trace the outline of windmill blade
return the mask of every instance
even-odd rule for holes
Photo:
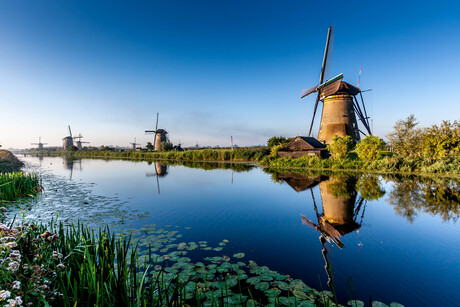
[[[69,124],[68,126],[70,137],[72,137],[72,134],[71,129]]]
[[[318,105],[318,103],[320,99],[320,93],[318,92],[317,98],[315,103],[313,115],[312,120],[309,131],[308,135],[310,138],[312,129],[313,126],[316,113]]]
[[[328,32],[325,49],[323,59],[322,67],[321,72],[320,79],[319,83],[322,84],[329,70],[330,65],[329,64],[332,57],[332,51],[333,31],[333,26],[332,26],[328,28]]]
[[[309,89],[306,89],[302,90],[301,99],[308,96],[313,93],[317,91],[317,89],[318,85],[315,86]]]
[[[154,144],[153,142],[154,150],[156,145],[156,141],[157,135],[158,127],[159,113],[157,113],[156,125],[154,139]]]

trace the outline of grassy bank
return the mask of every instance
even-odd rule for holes
[[[144,229],[149,242],[134,242],[131,237],[111,233],[109,229],[94,231],[82,225],[65,226],[61,223],[52,222],[47,225],[33,225],[25,224],[15,227],[0,224],[0,237],[3,243],[1,247],[5,252],[1,255],[0,276],[2,283],[0,287],[0,302],[21,305],[45,306],[49,305],[66,306],[182,306],[186,305],[197,306],[257,306],[266,305],[279,306],[283,305],[300,306],[333,306],[337,299],[332,291],[318,291],[307,286],[300,280],[295,280],[263,266],[259,266],[253,261],[243,262],[244,253],[238,253],[231,256],[206,257],[197,262],[193,262],[186,255],[192,257],[193,250],[223,250],[228,241],[224,239],[217,247],[211,248],[206,241],[173,243],[181,237],[178,232],[152,228]],[[363,302],[353,301],[358,305]]]
[[[448,174],[456,176],[460,175],[460,154],[447,155],[439,158],[426,157],[421,155],[405,156],[394,155],[394,156],[383,155],[378,159],[371,161],[364,161],[359,159],[352,153],[348,158],[340,159],[323,159],[316,157],[307,156],[299,158],[283,158],[271,155],[264,157],[260,162],[261,165],[269,167],[286,168],[302,168],[315,169],[346,170],[371,171],[389,173],[393,172],[400,173],[427,174]]]
[[[18,171],[23,165],[24,164],[15,157],[10,151],[6,150],[0,150],[0,173]]]
[[[250,148],[235,148],[234,150],[228,149],[199,149],[180,151],[155,152],[126,150],[121,152],[119,151],[98,151],[82,150],[73,152],[57,151],[48,151],[44,150],[38,151],[30,151],[34,154],[49,156],[62,156],[66,155],[78,158],[101,157],[115,157],[141,159],[164,159],[190,161],[259,161],[266,155],[269,153],[268,149],[261,147],[252,147]]]

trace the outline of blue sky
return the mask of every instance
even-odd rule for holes
[[[460,67],[460,4],[456,1],[404,2],[376,1],[330,1],[326,8],[321,1],[138,1],[134,3],[110,1],[20,1],[0,0],[0,144],[4,147],[28,148],[40,137],[50,145],[60,145],[70,123],[74,134],[80,133],[93,145],[114,145],[127,146],[135,137],[144,145],[151,137],[145,135],[143,130],[154,128],[156,112],[160,113],[160,127],[168,130],[174,143],[229,146],[231,134],[238,145],[264,144],[269,137],[275,135],[293,136],[306,134],[312,116],[314,97],[299,100],[301,91],[318,83],[328,25],[335,26],[334,48],[329,77],[344,72],[344,81],[357,85],[359,66],[363,65],[361,88],[373,90],[365,94],[366,105],[373,118],[374,134],[384,137],[397,120],[415,114],[421,126],[439,124],[443,120],[460,120],[460,105],[457,93]],[[318,131],[319,119],[318,114],[314,131]]]

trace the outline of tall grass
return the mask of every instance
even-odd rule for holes
[[[14,201],[22,197],[31,196],[36,195],[41,189],[40,185],[41,185],[38,175],[19,172],[14,172],[10,173],[0,173],[0,202]]]

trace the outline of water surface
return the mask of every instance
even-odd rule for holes
[[[160,163],[136,162],[124,160],[105,160],[22,157],[31,171],[39,171],[42,175],[45,192],[39,199],[28,204],[25,218],[46,222],[59,210],[59,218],[68,222],[82,221],[93,226],[109,225],[114,229],[140,229],[144,226],[155,224],[161,227],[179,227],[183,232],[184,242],[206,240],[215,246],[224,239],[230,241],[222,251],[203,251],[200,255],[222,256],[244,251],[246,257],[279,272],[302,280],[308,285],[319,290],[327,289],[333,278],[340,302],[346,302],[351,296],[367,302],[370,298],[388,303],[396,301],[407,306],[432,305],[458,305],[455,294],[460,283],[459,248],[460,230],[457,220],[459,216],[459,184],[448,180],[440,180],[320,173],[297,174],[291,173],[269,173],[259,168],[239,164],[232,166],[217,164],[164,165]],[[352,279],[351,287],[347,287],[347,282]]]

